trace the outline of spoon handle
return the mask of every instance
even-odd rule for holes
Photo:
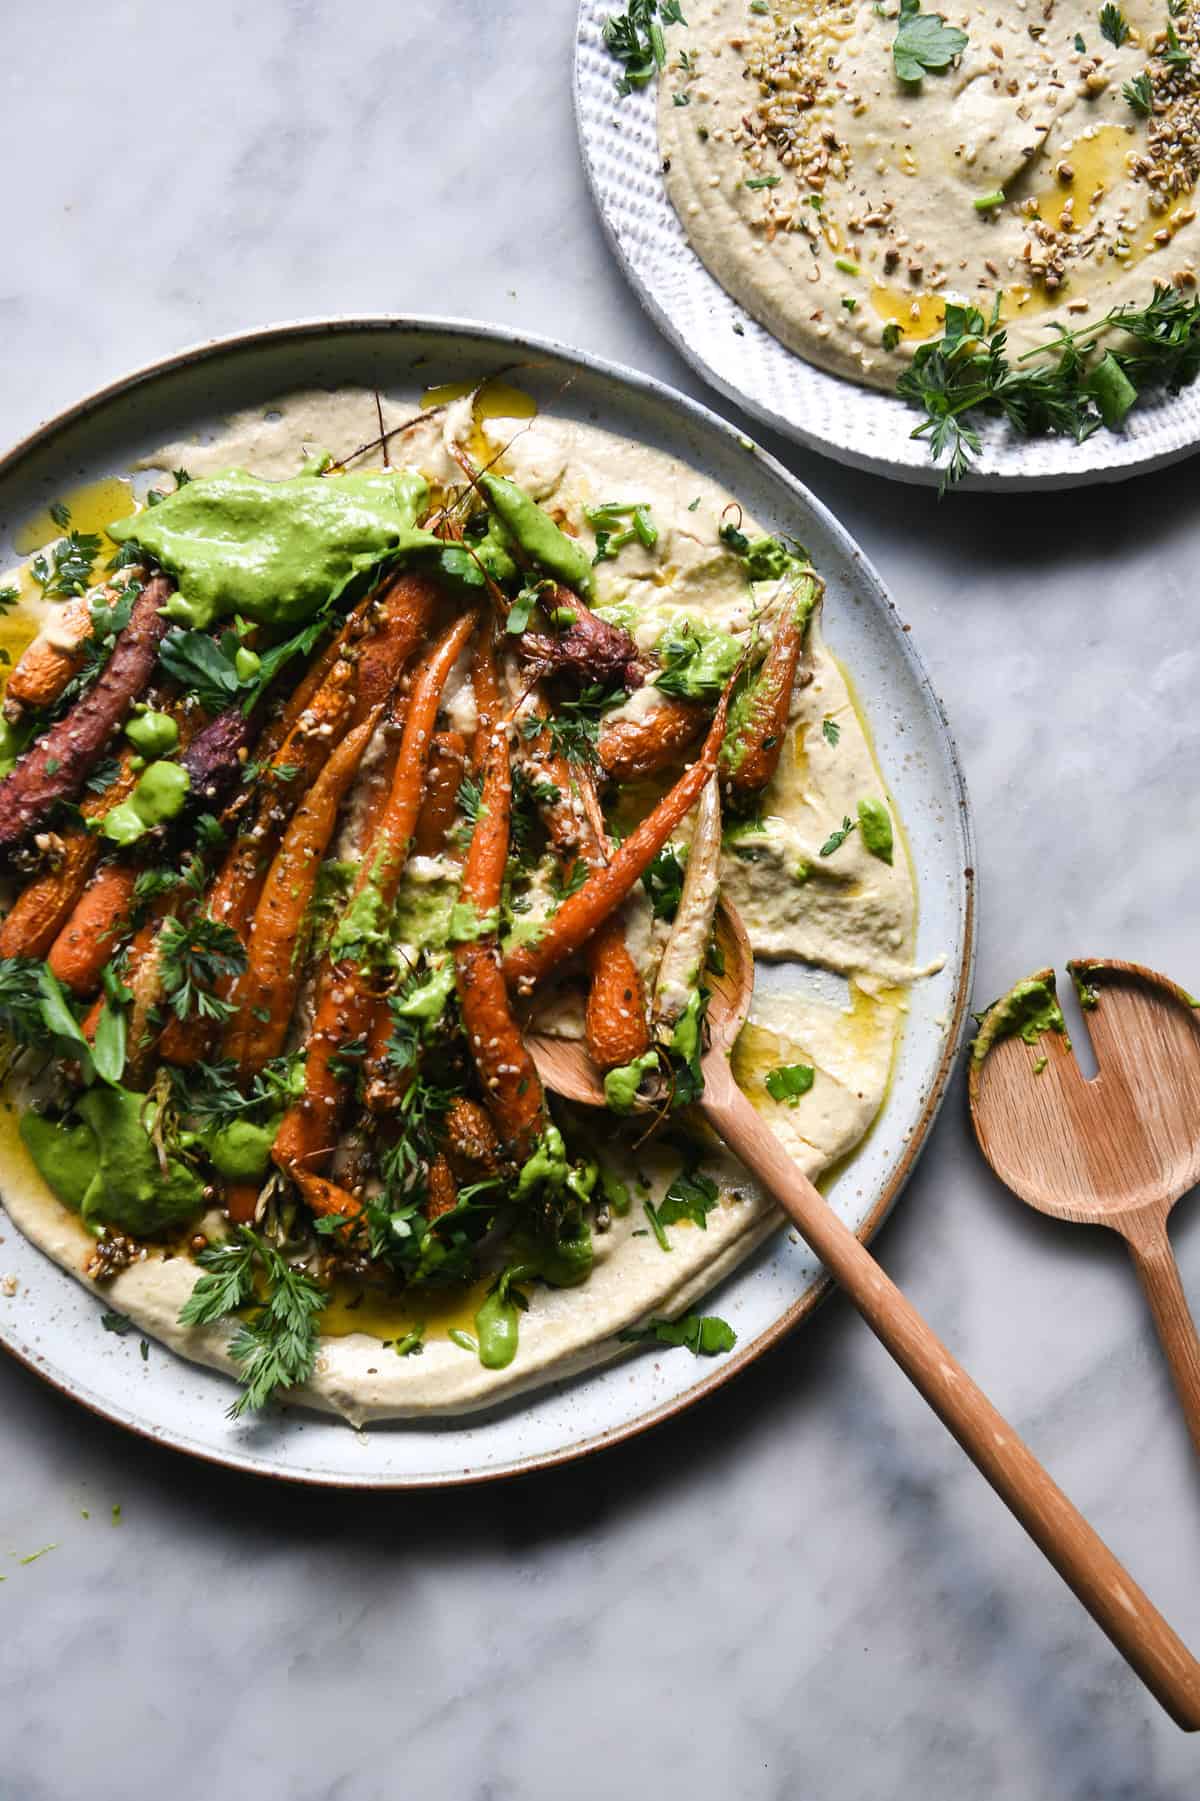
[[[1122,1217],[1115,1222],[1125,1239],[1151,1309],[1161,1344],[1167,1358],[1195,1448],[1200,1455],[1200,1340],[1186,1300],[1175,1258],[1169,1239],[1165,1216],[1140,1212]]]
[[[724,1070],[711,1058],[705,1070],[707,1086],[703,1107],[710,1124],[777,1199],[834,1278],[841,1284],[873,1331],[1106,1634],[1177,1724],[1189,1732],[1200,1728],[1200,1666],[1117,1559],[887,1275],[801,1172]]]

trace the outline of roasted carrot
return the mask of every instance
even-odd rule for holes
[[[134,603],[129,623],[118,637],[109,661],[91,689],[19,759],[10,774],[0,780],[0,853],[10,853],[42,823],[57,801],[73,798],[127,714],[132,701],[144,693],[156,661],[159,642],[169,624],[161,610],[174,584],[159,574],[146,583]]]
[[[817,584],[814,578],[802,580],[803,594],[789,599],[786,611],[779,621],[766,658],[735,705],[735,720],[720,755],[720,771],[722,791],[734,804],[748,802],[764,788],[776,771],[788,725],[794,684]]]
[[[457,798],[466,764],[466,747],[464,737],[456,731],[440,731],[433,738],[424,794],[414,833],[413,851],[419,855],[436,856],[446,848],[447,836],[457,811]]]
[[[399,575],[375,592],[368,616],[368,631],[361,644],[358,659],[355,708],[350,723],[355,726],[388,700],[405,665],[427,637],[439,591],[436,582],[426,574],[410,571]]]
[[[356,1223],[363,1210],[363,1201],[327,1178],[300,1170],[292,1170],[292,1174],[310,1210],[319,1217],[342,1217],[346,1223],[338,1235],[349,1239],[362,1230]]]
[[[620,919],[614,913],[597,930],[586,950],[590,980],[585,1013],[585,1037],[591,1059],[603,1071],[632,1063],[649,1049],[644,983],[628,949]]]
[[[369,1035],[376,1009],[382,1004],[370,985],[370,971],[352,960],[326,959],[319,976],[316,1015],[308,1047],[305,1094],[285,1114],[271,1154],[279,1167],[290,1173],[313,1173],[312,1165],[332,1153],[346,1092],[336,1061],[346,1045]],[[362,857],[359,876],[347,907],[353,910],[366,887],[372,886],[382,908],[390,907],[400,881],[416,821],[440,697],[447,678],[476,625],[476,613],[463,614],[442,634],[415,676],[408,703],[391,789]]]
[[[157,916],[143,923],[129,943],[121,967],[122,980],[132,991],[132,1006],[127,1018],[127,1059],[124,1079],[128,1085],[135,1086],[144,1068],[155,1037],[150,1017],[160,995],[159,962],[157,942],[162,916]],[[83,1019],[81,1028],[89,1041],[93,1039],[105,1001],[105,996],[98,996]]]
[[[475,652],[471,674],[473,696],[476,710],[476,724],[471,753],[472,768],[477,771],[483,764],[485,751],[492,731],[498,724],[504,712],[504,698],[499,677],[494,632],[486,627],[481,633]]]
[[[709,710],[703,703],[674,697],[664,697],[661,703],[650,713],[636,720],[611,720],[602,727],[597,744],[597,758],[606,775],[619,782],[626,782],[654,774],[676,762],[700,734],[709,715]]]
[[[0,956],[44,957],[69,920],[100,857],[104,840],[83,825],[65,828],[58,835],[62,849],[52,868],[35,877],[22,891],[0,928]],[[98,818],[127,797],[138,779],[130,764],[130,753],[122,758],[120,772],[102,795],[91,797],[80,808],[85,819]]]
[[[433,1160],[428,1169],[426,1197],[423,1208],[425,1218],[431,1222],[453,1209],[457,1203],[458,1193],[456,1180],[445,1155],[439,1153]]]
[[[93,634],[90,597],[85,594],[72,597],[55,612],[52,626],[41,631],[26,648],[11,673],[5,692],[5,713],[10,718],[16,717],[19,710],[44,708],[56,700],[83,664],[86,644]],[[112,586],[99,598],[111,605],[119,598],[122,588]],[[140,571],[131,570],[130,575],[140,575]]]
[[[447,1157],[456,1176],[465,1181],[496,1173],[500,1162],[500,1144],[489,1114],[479,1103],[465,1096],[459,1096],[450,1105],[443,1123]]]
[[[225,1209],[232,1224],[252,1224],[256,1213],[260,1186],[254,1183],[232,1183],[225,1188]]]
[[[137,875],[136,867],[112,860],[99,868],[75,907],[66,925],[54,940],[47,958],[50,968],[61,983],[80,999],[94,993],[99,984],[101,973],[128,922]]]
[[[542,977],[585,944],[626,897],[660,848],[692,807],[717,764],[725,727],[730,692],[726,689],[698,757],[656,807],[615,852],[609,864],[594,870],[579,890],[567,897],[548,923],[540,940],[515,947],[504,961],[506,981],[520,994],[528,995]]]
[[[238,986],[238,1006],[227,1030],[225,1051],[247,1078],[282,1051],[302,976],[300,937],[326,851],[342,804],[379,717],[372,712],[343,740],[292,817],[265,880],[249,934],[247,967]]]
[[[266,763],[252,820],[227,852],[207,897],[208,913],[246,939],[272,858],[298,797],[314,782],[349,723],[354,702],[355,665],[345,653],[353,622],[349,622],[333,645],[318,659],[323,678],[314,686],[306,676],[259,748],[260,760]],[[190,1066],[208,1055],[218,1035],[217,1022],[195,1016],[183,1022],[172,1016],[165,1028],[159,1048],[162,1059],[178,1066]],[[225,978],[218,986],[218,995],[227,1001],[237,989],[239,978]]]
[[[485,755],[483,789],[478,818],[465,861],[459,903],[474,910],[480,934],[453,947],[463,1030],[480,1076],[485,1100],[502,1141],[518,1163],[529,1157],[545,1120],[545,1100],[537,1070],[512,1015],[500,961],[496,922],[508,852],[512,798],[511,771],[507,733],[502,726],[493,733]]]
[[[614,917],[597,933],[588,950],[589,989],[585,1015],[585,1035],[592,1060],[605,1070],[633,1061],[650,1047],[643,982],[627,948],[622,923]],[[609,860],[609,849],[591,770],[571,763],[551,746],[548,733],[536,737],[535,745],[542,746],[537,764],[543,785],[559,798],[542,802],[540,812],[552,844],[558,850],[564,874],[569,875],[578,855],[595,871]]]
[[[527,773],[540,792],[539,813],[552,847],[565,864],[589,848],[594,836],[585,810],[582,804],[577,769],[555,746],[549,730],[540,730],[531,737],[521,736],[521,756]],[[530,710],[535,717],[545,718],[549,709],[544,697],[535,691]]]

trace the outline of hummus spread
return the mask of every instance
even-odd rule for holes
[[[818,611],[809,624],[781,762],[755,813],[727,821],[720,876],[760,956],[819,968],[845,980],[846,1004],[818,997],[798,967],[795,997],[759,996],[734,1059],[739,1082],[811,1178],[847,1156],[868,1130],[885,1095],[912,970],[916,890],[905,846],[847,678],[824,640]],[[779,1213],[733,1158],[699,1128],[690,1165],[716,1187],[708,1213],[659,1229],[655,1214],[685,1161],[679,1149],[655,1140],[634,1149],[645,1127],[601,1115],[562,1122],[584,1147],[594,1143],[631,1204],[593,1209],[591,1273],[575,1287],[528,1281],[516,1355],[502,1367],[485,1367],[469,1336],[488,1286],[487,1276],[463,1290],[385,1295],[341,1282],[319,1318],[320,1344],[310,1380],[295,1398],[358,1423],[375,1418],[431,1416],[478,1408],[620,1354],[622,1331],[687,1309],[779,1226]],[[669,629],[718,630],[740,641],[769,611],[769,584],[753,582],[722,530],[734,498],[687,464],[588,424],[496,411],[467,396],[420,415],[388,403],[384,424],[410,423],[391,444],[391,467],[418,470],[435,497],[462,480],[456,449],[490,464],[593,551],[589,510],[635,503],[654,530],[626,533],[617,552],[594,565],[592,603],[603,618],[626,623],[641,650],[651,653]],[[163,472],[186,468],[193,482],[233,466],[271,481],[293,477],[325,447],[340,455],[376,436],[375,397],[355,390],[294,394],[229,419],[215,437],[161,446],[133,474],[135,493]],[[196,1230],[219,1243],[226,1223],[209,1198],[210,1211],[170,1246],[151,1238],[103,1284],[104,1301],[182,1355],[233,1373],[230,1321],[183,1327],[178,1319],[199,1275],[189,1250]],[[97,1245],[85,1209],[73,1212],[38,1173],[16,1126],[43,1091],[17,1067],[0,1120],[0,1191],[14,1225],[81,1281]],[[394,943],[404,957],[435,941],[456,893],[457,867],[448,855],[411,858],[394,912]],[[626,941],[651,983],[668,929],[639,885],[625,906]],[[474,702],[465,659],[443,695],[442,719],[465,735],[475,726]],[[331,871],[355,864],[362,813],[352,790],[330,857]],[[567,1034],[581,1031],[581,1005],[567,984],[540,1023]],[[643,718],[663,702],[651,676],[609,718]],[[686,857],[687,822],[672,847]],[[635,797],[640,818],[654,794]],[[354,466],[379,467],[378,451]],[[311,984],[300,1005],[311,1018]]]
[[[812,362],[869,385],[891,389],[917,345],[941,334],[947,301],[967,302],[988,318],[997,302],[1014,357],[1044,342],[1052,326],[1089,327],[1118,305],[1146,306],[1156,285],[1195,289],[1200,246],[1194,190],[1200,167],[1200,7],[1192,0],[1129,0],[1119,8],[1069,0],[987,7],[944,1],[944,12],[855,0],[693,0],[683,24],[668,27],[668,58],[658,97],[658,132],[668,192],[690,241],[715,278],[783,343]],[[950,36],[930,67],[900,63],[919,80],[900,79],[896,64],[904,31],[930,32],[939,17]]]

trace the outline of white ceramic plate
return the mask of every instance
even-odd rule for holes
[[[575,103],[584,164],[607,236],[641,303],[675,347],[707,381],[772,428],[844,463],[905,481],[936,485],[940,479],[924,441],[910,436],[920,416],[900,399],[821,370],[784,347],[720,286],[691,248],[666,192],[658,153],[655,87],[619,98],[614,87],[621,68],[605,49],[600,31],[607,15],[621,9],[616,0],[581,0],[575,62]],[[1099,431],[1082,446],[1061,438],[1021,440],[1000,420],[984,421],[982,452],[964,486],[996,490],[1063,487],[1122,479],[1178,461],[1200,444],[1200,387],[1199,382],[1179,394],[1141,404],[1122,433]]]
[[[768,530],[787,531],[805,542],[827,583],[827,639],[853,672],[890,788],[909,832],[919,883],[918,963],[945,956],[942,973],[915,986],[895,1077],[879,1122],[827,1191],[838,1213],[865,1238],[880,1224],[912,1166],[939,1105],[963,1028],[974,946],[971,828],[962,777],[941,705],[878,577],[828,511],[778,464],[711,413],[653,381],[555,346],[472,325],[374,317],[288,324],[193,349],[117,382],[51,421],[0,461],[0,554],[10,549],[13,528],[65,489],[130,469],[135,460],[162,442],[201,432],[230,410],[270,402],[296,388],[360,383],[408,400],[433,383],[483,377],[518,363],[516,378],[549,410],[592,420],[670,452],[726,486]],[[44,1258],[0,1217],[0,1275],[17,1277],[16,1296],[0,1299],[0,1342],[29,1367],[97,1412],[161,1442],[225,1464],[297,1481],[368,1487],[407,1487],[479,1481],[568,1459],[649,1427],[730,1378],[810,1311],[823,1289],[822,1271],[806,1248],[782,1230],[718,1290],[714,1304],[738,1331],[737,1351],[719,1360],[697,1360],[682,1351],[643,1352],[492,1411],[439,1425],[404,1423],[359,1431],[297,1407],[235,1425],[224,1416],[235,1390],[228,1379],[152,1345],[143,1361],[136,1332],[118,1338],[100,1329],[103,1301]]]

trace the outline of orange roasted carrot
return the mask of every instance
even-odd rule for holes
[[[335,829],[338,813],[378,720],[374,712],[346,736],[294,813],[265,880],[249,934],[247,967],[238,986],[238,1008],[227,1029],[225,1049],[244,1077],[253,1075],[282,1050],[302,977],[300,937],[324,856]]]
[[[47,959],[50,968],[61,983],[80,999],[94,992],[99,985],[101,973],[128,921],[138,871],[128,864],[113,861],[99,867],[65,925],[52,944]]]
[[[316,1015],[308,1046],[305,1095],[287,1110],[271,1152],[277,1165],[289,1173],[313,1173],[312,1165],[332,1153],[346,1096],[345,1083],[336,1063],[345,1046],[369,1035],[375,1011],[381,1002],[370,986],[370,971],[352,960],[327,958],[319,976]],[[417,816],[441,693],[450,672],[478,622],[473,611],[460,617],[443,633],[416,674],[410,694],[390,792],[363,855],[358,878],[347,908],[351,910],[369,885],[378,895],[381,908],[390,907],[400,882]]]
[[[500,1145],[489,1115],[479,1103],[465,1096],[459,1096],[451,1104],[442,1123],[447,1153],[454,1175],[465,1181],[496,1173],[500,1159]]]
[[[85,594],[73,597],[55,611],[52,627],[41,631],[26,648],[13,669],[5,690],[5,703],[17,703],[23,709],[45,708],[56,700],[83,664],[87,641],[94,635],[89,597]],[[114,585],[100,597],[110,606],[118,599],[122,589]],[[131,569],[130,575],[141,578],[141,569]]]
[[[483,788],[478,818],[465,861],[459,904],[474,909],[480,935],[453,946],[456,980],[464,1034],[481,1079],[484,1100],[503,1142],[517,1161],[524,1162],[532,1152],[545,1118],[545,1098],[536,1068],[512,1015],[499,955],[497,919],[508,852],[512,798],[510,757],[506,729],[495,729],[486,751]]]
[[[439,591],[436,582],[429,575],[412,571],[401,574],[375,592],[368,618],[369,630],[361,645],[358,660],[355,708],[350,723],[355,726],[388,700],[405,665],[427,637]]]
[[[472,688],[476,711],[476,724],[471,753],[472,769],[477,770],[482,766],[487,745],[493,730],[499,723],[504,712],[504,698],[499,677],[494,632],[486,627],[477,644],[471,672]]]
[[[466,747],[464,737],[456,731],[440,731],[433,738],[424,794],[414,833],[413,851],[419,855],[436,856],[446,848],[447,837],[457,811],[457,798],[466,764]]]
[[[597,744],[597,758],[606,775],[620,783],[654,774],[676,762],[700,734],[709,715],[709,709],[704,703],[665,696],[662,703],[649,714],[637,720],[611,720],[602,727]]]
[[[253,1183],[232,1183],[226,1187],[224,1196],[226,1211],[231,1222],[235,1224],[249,1224],[253,1223],[260,1191],[260,1185]]]
[[[157,915],[144,923],[135,934],[126,950],[121,969],[122,981],[133,991],[133,1004],[128,1023],[128,1045],[127,1073],[143,1059],[150,1043],[149,1014],[158,992],[156,941],[162,918]],[[94,1037],[106,997],[98,996],[82,1021],[82,1030],[90,1042]]]
[[[345,653],[351,635],[361,627],[362,614],[357,610],[333,644],[318,660],[322,677],[314,684],[306,674],[278,721],[259,744],[259,758],[267,765],[261,777],[252,820],[228,850],[206,898],[209,915],[238,933],[245,941],[272,858],[297,799],[316,779],[347,727],[354,705],[355,664]],[[189,1067],[209,1054],[218,1034],[217,1022],[194,1015],[184,1022],[173,1016],[167,1023],[159,1048],[163,1061]],[[225,978],[218,986],[218,996],[227,1000],[237,987],[239,978]]]
[[[775,774],[787,729],[796,675],[811,607],[811,590],[806,590],[802,603],[790,605],[778,624],[768,654],[738,702],[736,720],[720,753],[721,790],[735,803],[748,801],[760,792]]]
[[[564,900],[538,940],[515,947],[504,961],[504,974],[519,994],[529,995],[538,981],[567,957],[582,948],[627,896],[650,862],[694,804],[716,768],[724,734],[729,698],[728,687],[720,702],[698,758],[646,818],[619,847],[608,864],[593,871],[581,888]]]
[[[632,1062],[649,1048],[644,985],[626,945],[623,924],[614,917],[597,933],[588,948],[589,989],[585,1015],[585,1037],[592,1060],[604,1071]],[[601,868],[608,859],[608,846],[591,771],[571,764],[554,749],[548,733],[539,733],[534,744],[541,747],[535,767],[559,798],[541,803],[540,812],[552,843],[558,849],[564,873],[569,873],[577,854],[593,869]]]
[[[457,1183],[444,1153],[435,1156],[428,1169],[426,1197],[423,1208],[425,1219],[432,1221],[453,1210],[457,1202],[458,1194]]]
[[[650,1041],[643,980],[626,945],[624,929],[620,920],[614,913],[597,930],[586,950],[590,980],[585,1013],[585,1037],[591,1059],[604,1071],[632,1063],[648,1050]]]

